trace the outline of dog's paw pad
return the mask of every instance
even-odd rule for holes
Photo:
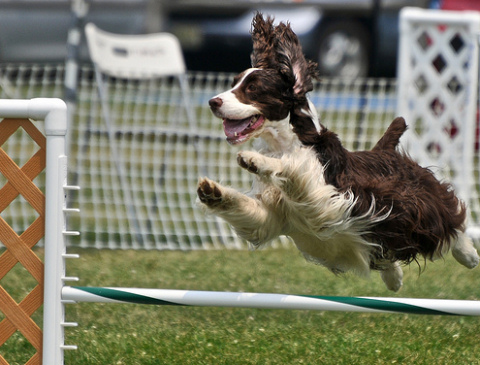
[[[201,202],[209,206],[213,206],[217,205],[221,203],[223,198],[222,193],[220,189],[216,183],[206,178],[202,178],[199,182],[197,190],[197,194]]]
[[[237,157],[237,162],[239,166],[254,174],[258,174],[259,170],[258,166],[255,163],[252,158],[248,158],[248,157],[241,153],[239,153]]]

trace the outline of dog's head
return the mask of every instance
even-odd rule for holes
[[[210,106],[215,116],[222,118],[227,141],[232,144],[240,144],[250,139],[261,135],[266,126],[271,126],[280,121],[287,119],[291,112],[297,108],[308,108],[307,104],[306,93],[313,89],[312,77],[317,77],[316,64],[305,60],[299,41],[289,24],[281,23],[274,27],[272,18],[264,19],[262,15],[257,12],[252,23],[252,29],[253,51],[251,56],[252,68],[246,70],[235,77],[231,89],[216,96],[209,101]]]

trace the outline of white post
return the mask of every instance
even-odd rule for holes
[[[43,352],[43,364],[64,364],[63,356],[64,336],[63,326],[64,322],[64,308],[61,296],[61,292],[65,275],[65,267],[64,263],[65,245],[63,232],[65,231],[65,219],[63,211],[65,198],[63,188],[66,184],[67,172],[67,163],[65,153],[65,142],[67,130],[67,110],[64,101],[55,105],[44,104],[49,108],[45,117],[45,131],[47,142],[45,198],[46,202],[45,211],[45,257],[44,262],[45,266],[44,289],[44,318],[43,329],[44,333]]]

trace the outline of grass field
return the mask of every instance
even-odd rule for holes
[[[80,322],[78,327],[66,329],[66,344],[78,344],[78,351],[66,351],[66,364],[137,365],[170,364],[414,364],[478,364],[480,360],[480,318],[382,314],[218,308],[148,306],[144,305],[79,303],[67,306],[67,320]],[[68,261],[68,274],[80,276],[79,285],[100,286],[127,286],[180,289],[242,291],[351,296],[391,296],[375,272],[369,280],[351,276],[337,277],[320,267],[306,263],[296,249],[286,249],[255,251],[132,251],[80,250],[81,259]],[[457,264],[449,255],[445,260],[427,264],[426,270],[420,274],[417,264],[405,269],[405,284],[401,291],[393,296],[462,299],[480,299],[480,269],[470,271]],[[21,339],[9,342],[10,349],[0,348],[0,353],[15,364],[23,364],[28,358],[28,348]],[[18,271],[9,277],[11,285],[18,284],[20,293],[27,282],[19,277],[23,270]]]

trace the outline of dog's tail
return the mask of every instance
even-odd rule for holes
[[[405,120],[401,117],[396,117],[392,122],[389,127],[381,138],[374,147],[373,150],[395,150],[399,142],[400,138],[406,130],[407,126]]]

